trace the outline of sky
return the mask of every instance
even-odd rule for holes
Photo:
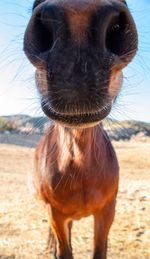
[[[23,35],[30,16],[33,2],[32,0],[7,0],[3,1],[1,0],[0,3],[0,115],[24,114],[28,114],[32,116],[38,116],[42,115],[38,93],[37,94],[34,79],[35,69],[28,61],[23,52]],[[138,120],[148,122],[150,122],[150,0],[128,0],[127,3],[134,18],[137,26],[139,37],[139,49],[136,57],[133,61],[124,71],[124,82],[122,90],[110,116],[112,119],[123,120]]]

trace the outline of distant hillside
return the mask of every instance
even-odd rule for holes
[[[49,119],[45,117],[32,117],[25,115],[15,115],[13,116],[6,116],[0,117],[0,132],[9,134],[10,132],[15,134],[16,133],[23,133],[23,134],[27,133],[28,135],[37,134],[41,135],[46,129],[50,123],[51,123]],[[150,123],[147,123],[135,121],[122,121],[124,122],[112,121],[108,119],[104,121],[104,126],[108,133],[111,138],[111,139],[119,141],[120,140],[129,140],[134,137],[150,137]]]
[[[117,121],[112,121],[108,120],[104,122],[105,129],[106,129],[111,139],[118,141],[119,140],[129,140],[132,138],[137,137],[137,139],[141,137],[142,138],[146,137],[150,137],[150,123],[146,123],[137,121],[121,121],[123,122]]]
[[[13,131],[18,132],[22,132],[43,133],[44,129],[44,128],[47,124],[51,122],[45,117],[33,117],[26,115],[14,115],[12,116],[4,116],[0,117],[0,132],[4,131],[3,130]],[[11,130],[10,129],[10,124],[11,126]],[[7,129],[8,124],[9,126]]]

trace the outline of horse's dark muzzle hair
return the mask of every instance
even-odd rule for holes
[[[131,61],[135,54],[137,49],[137,32],[134,22],[125,2],[120,0],[114,0],[104,1],[100,0],[88,1],[81,0],[73,1],[69,0],[65,1],[59,0],[34,1],[33,13],[26,31],[24,41],[24,50],[30,61],[34,64],[37,69],[36,76],[37,86],[41,95],[41,102],[43,110],[47,116],[55,120],[71,126],[86,126],[97,123],[107,116],[111,109],[113,103],[122,85],[122,69]]]

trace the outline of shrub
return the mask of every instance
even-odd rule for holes
[[[15,130],[15,128],[12,122],[8,121],[4,118],[0,118],[0,132],[7,131],[11,131]]]

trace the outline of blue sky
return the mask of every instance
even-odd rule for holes
[[[22,48],[22,39],[25,28],[31,14],[31,11],[33,0],[7,0],[3,1],[1,0],[0,3],[0,115],[19,114],[29,114],[35,116],[41,115],[39,99],[34,82],[34,68],[29,63],[23,53]],[[122,91],[114,108],[110,116],[115,119],[132,119],[150,122],[150,0],[128,0],[127,2],[137,24],[139,36],[139,50],[137,55],[133,62],[124,71],[124,83]]]

